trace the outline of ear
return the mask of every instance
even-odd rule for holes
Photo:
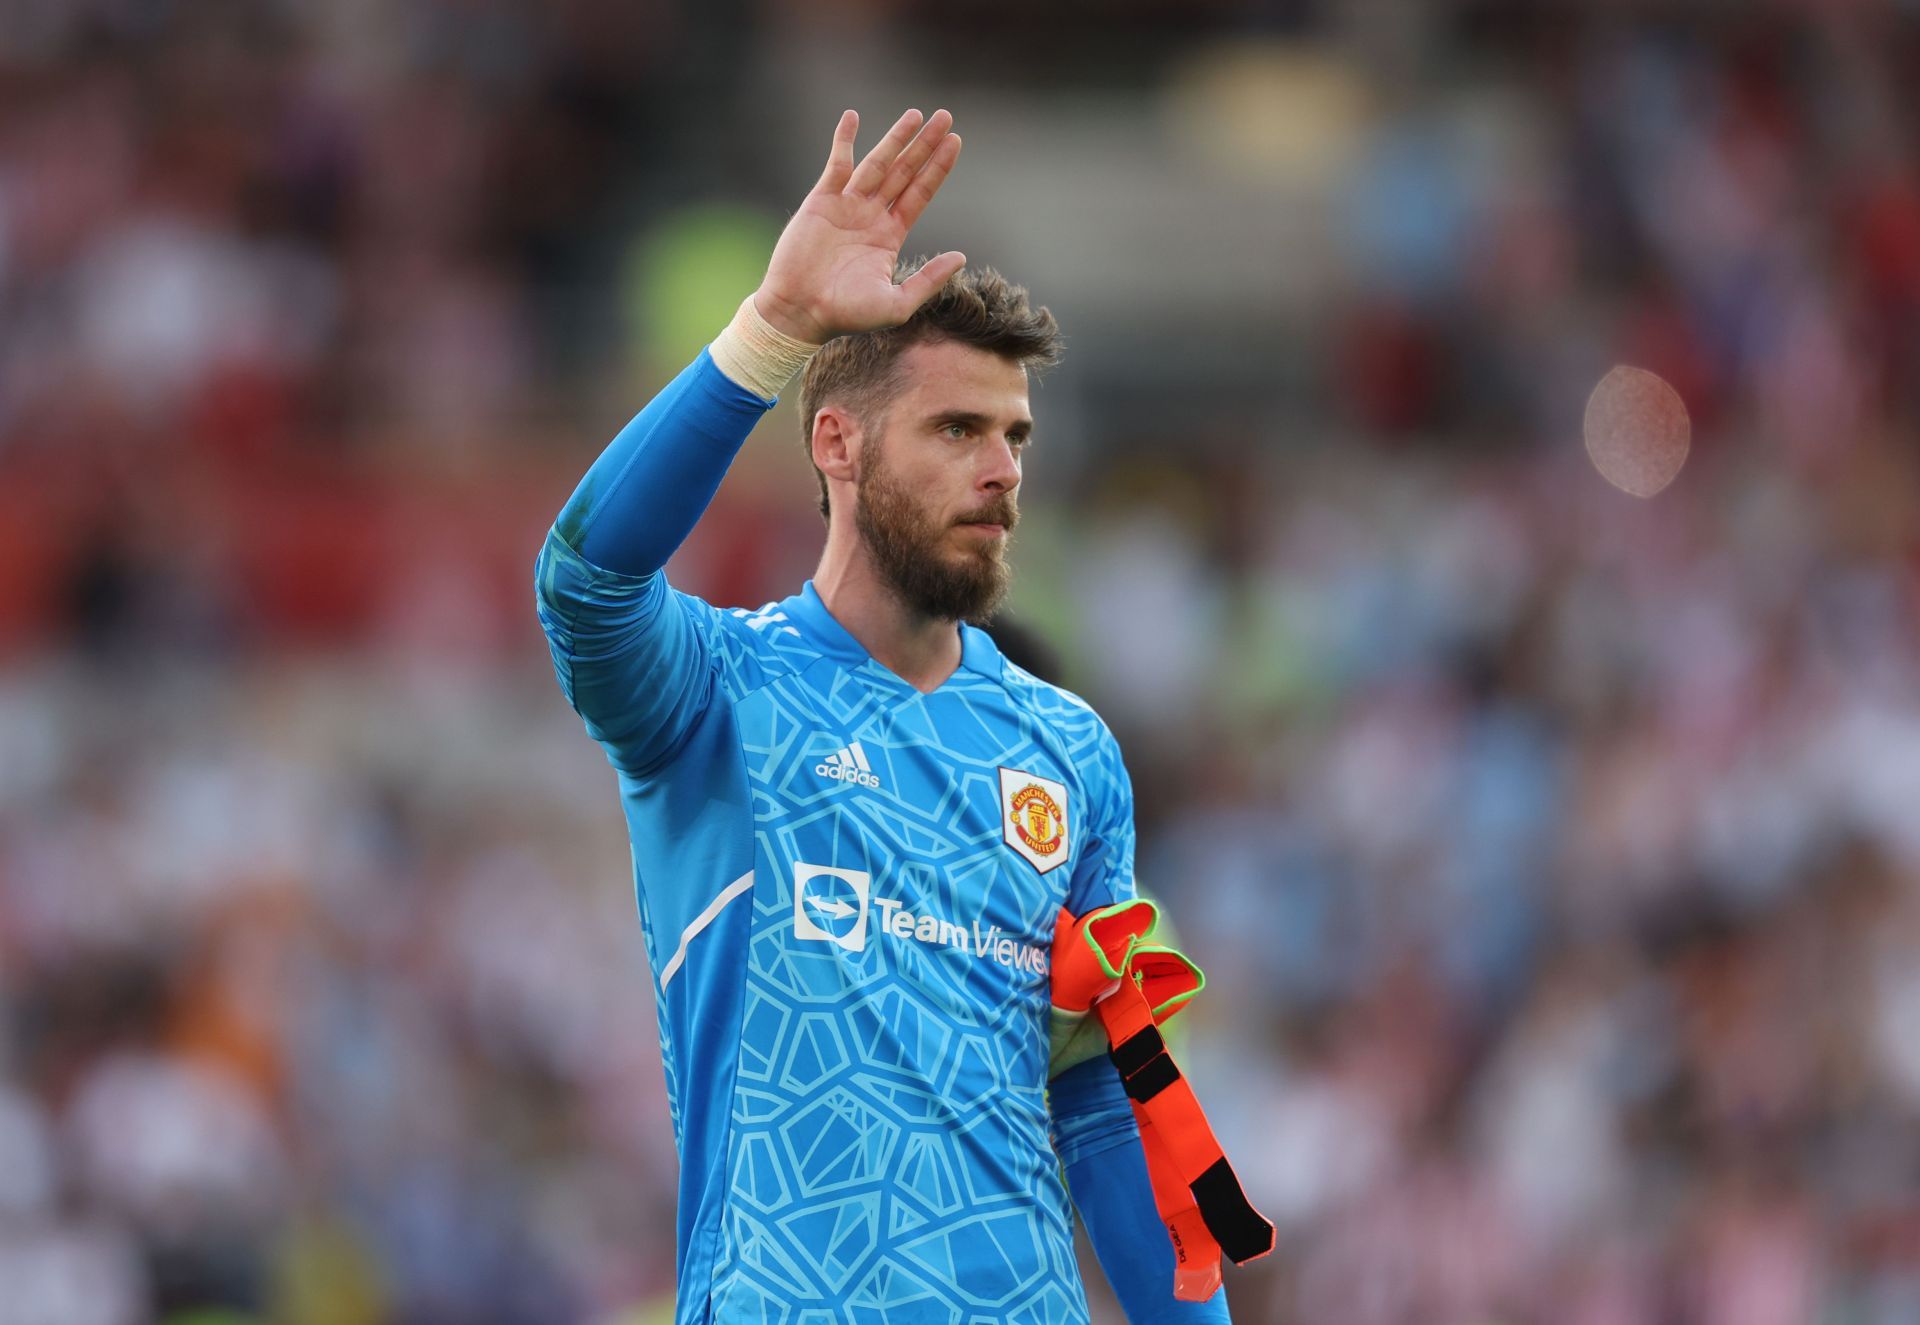
[[[811,436],[811,454],[814,465],[831,481],[851,483],[857,480],[861,444],[862,440],[858,423],[846,410],[827,404],[815,413]]]

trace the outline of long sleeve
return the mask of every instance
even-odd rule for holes
[[[604,570],[640,577],[660,569],[703,515],[742,444],[772,403],[733,382],[716,366],[709,351],[705,351],[650,402],[612,441],[582,480],[554,523],[556,532],[587,561]]]
[[[1118,1072],[1106,1053],[1105,1033],[1091,1014],[1065,1014],[1055,1009],[1050,1101],[1055,1149],[1066,1170],[1069,1189],[1103,1269],[1132,1325],[1225,1325],[1229,1320],[1223,1288],[1206,1303],[1183,1302],[1174,1297],[1174,1249],[1158,1215],[1138,1128]],[[1132,786],[1117,742],[1104,730],[1089,782],[1096,800],[1080,862],[1068,890],[1067,909],[1074,915],[1135,897],[1135,830]]]
[[[1136,1124],[1119,1073],[1104,1055],[1063,1071],[1050,1083],[1055,1148],[1066,1170],[1069,1188],[1098,1260],[1131,1325],[1227,1325],[1230,1320],[1224,1287],[1204,1303],[1182,1302],[1173,1296],[1175,1263],[1172,1245],[1155,1207],[1149,1175]]]
[[[560,513],[537,560],[537,607],[561,688],[618,768],[638,775],[658,766],[676,751],[712,698],[714,680],[708,661],[713,608],[669,588],[660,569],[704,513],[738,450],[770,403],[732,382],[705,352],[648,404],[597,459]]]

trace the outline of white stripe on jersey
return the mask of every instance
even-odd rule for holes
[[[722,890],[685,929],[675,952],[661,972],[659,984],[663,994],[669,982],[683,964],[691,940],[715,920],[728,904],[743,893],[751,889],[754,879],[754,872],[750,870]]]

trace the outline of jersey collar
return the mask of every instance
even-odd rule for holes
[[[783,605],[790,620],[823,652],[851,666],[869,663],[879,672],[907,684],[872,658],[864,646],[846,630],[824,605],[812,580],[808,580],[799,594],[790,597]],[[1001,654],[988,632],[963,623],[960,627],[962,647],[960,670],[974,672],[990,677],[998,677],[1001,669]]]

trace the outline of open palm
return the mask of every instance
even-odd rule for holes
[[[899,325],[966,263],[959,252],[942,253],[896,287],[892,277],[905,238],[950,171],[962,145],[947,111],[939,110],[922,125],[921,112],[909,109],[856,167],[853,154],[859,117],[848,109],[837,124],[826,170],[781,234],[755,302],[762,315],[781,332],[817,344],[837,335]]]

